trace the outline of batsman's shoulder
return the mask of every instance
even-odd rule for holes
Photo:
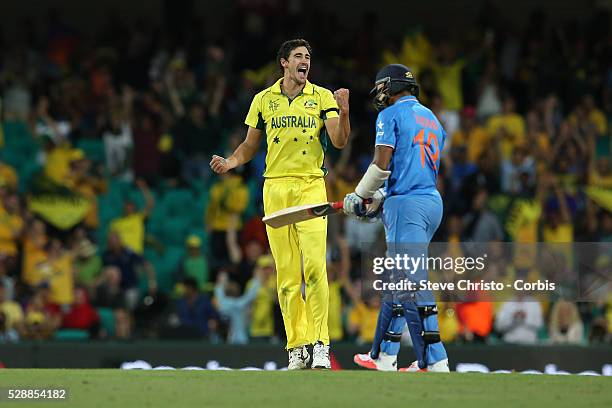
[[[378,121],[387,122],[393,120],[393,119],[396,115],[397,110],[397,106],[396,105],[392,105],[387,107],[379,112],[377,118],[377,123]]]

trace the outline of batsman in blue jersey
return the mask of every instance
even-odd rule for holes
[[[381,214],[385,228],[388,258],[399,256],[426,257],[429,243],[441,221],[443,209],[441,197],[435,186],[440,165],[440,157],[446,138],[446,133],[435,115],[418,101],[419,88],[412,72],[405,66],[392,63],[378,72],[374,88],[371,93],[379,113],[376,123],[376,143],[374,159],[353,193],[346,195],[344,202],[344,211],[349,215],[372,218]],[[435,300],[430,290],[405,291],[386,292],[383,297],[372,348],[368,354],[355,355],[355,363],[367,368],[389,371],[397,370],[397,359],[403,327],[407,323],[417,360],[404,371],[429,371],[448,372],[448,357],[440,338]],[[394,282],[404,279],[417,283],[428,278],[426,264],[412,271],[397,269],[390,272],[389,279]]]

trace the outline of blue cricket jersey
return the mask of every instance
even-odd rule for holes
[[[441,153],[443,149],[447,133],[431,110],[420,104],[414,96],[404,96],[379,113],[376,123],[376,145],[382,145],[392,147],[394,151],[389,169],[392,173],[386,183],[387,196],[413,194],[426,194],[436,191],[436,180],[440,165]]]

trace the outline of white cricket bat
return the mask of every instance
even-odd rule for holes
[[[262,220],[263,222],[273,228],[277,228],[307,220],[337,213],[343,209],[343,201],[337,202],[330,202],[289,207],[278,211],[266,216]]]

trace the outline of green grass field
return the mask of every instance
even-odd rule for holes
[[[612,379],[603,377],[502,374],[432,374],[385,373],[362,371],[322,372],[318,371],[284,372],[208,371],[156,371],[95,369],[91,370],[59,369],[2,369],[0,373],[0,389],[19,387],[39,388],[47,386],[64,387],[69,390],[69,399],[64,402],[54,402],[51,406],[90,407],[181,407],[186,406],[209,407],[297,407],[301,406],[320,407],[360,407],[367,406],[375,408],[386,406],[419,407],[606,407],[612,406]],[[41,407],[41,402],[12,402],[5,406],[26,407]]]

